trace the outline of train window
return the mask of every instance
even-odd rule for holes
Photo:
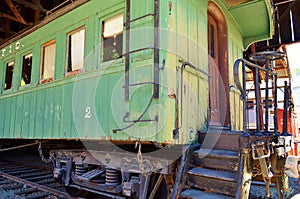
[[[217,57],[215,55],[215,50],[216,44],[215,39],[216,41],[215,26],[212,24],[210,24],[209,27],[209,55],[213,58]]]
[[[84,58],[85,38],[85,30],[84,28],[80,28],[68,34],[67,62],[66,75],[68,76],[77,74],[82,70],[84,63]]]
[[[24,56],[23,57],[22,68],[21,85],[22,86],[29,84],[30,84],[31,78],[32,62],[32,53],[29,54]]]
[[[102,27],[103,32],[102,33],[102,38],[103,54],[102,58],[103,62],[119,58],[122,56],[123,52],[123,14],[122,14],[115,16],[103,22]]]
[[[56,42],[57,41],[53,40],[49,42],[48,42],[43,45],[42,52],[42,60],[40,74],[40,78],[41,84],[49,82],[53,80],[54,74],[55,61],[56,51]]]
[[[9,62],[6,64],[6,68],[5,81],[4,90],[7,90],[12,88],[12,80],[13,76],[14,62]]]

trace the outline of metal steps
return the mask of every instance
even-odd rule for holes
[[[227,171],[222,171],[210,169],[200,168],[192,168],[187,172],[189,176],[189,182],[192,187],[209,191],[210,192],[221,193],[226,195],[230,195],[234,196],[236,191],[236,177],[235,173]]]
[[[214,149],[199,149],[193,153],[193,162],[191,166],[186,173],[186,184],[187,189],[183,190],[180,195],[180,198],[187,199],[207,199],[214,198],[227,199],[235,197],[237,186],[237,172],[239,156],[237,151]]]
[[[214,169],[232,171],[236,171],[238,166],[238,151],[220,150],[200,149],[200,150],[194,152],[195,165],[201,165],[201,167],[210,168]]]

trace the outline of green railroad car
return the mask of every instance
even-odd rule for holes
[[[132,140],[151,141],[161,143],[182,144],[194,141],[196,132],[208,128],[209,122],[230,127],[237,130],[241,129],[241,122],[237,122],[240,115],[238,104],[232,103],[239,96],[233,91],[229,91],[229,85],[233,85],[232,66],[236,59],[242,57],[242,52],[251,42],[270,37],[272,26],[270,5],[268,1],[249,2],[245,4],[235,6],[223,1],[212,3],[209,10],[207,1],[163,1],[159,2],[147,1],[140,2],[130,1],[130,10],[124,1],[88,1],[82,5],[61,13],[50,15],[48,19],[9,41],[1,49],[1,102],[1,138],[26,139],[71,139]],[[209,53],[220,58],[220,71],[216,79],[224,79],[220,86],[226,94],[215,94],[219,104],[215,104],[216,114],[209,113],[209,94],[208,81],[209,77]],[[214,28],[223,32],[208,43],[208,27]],[[181,67],[183,62],[190,62],[194,67],[187,66],[183,74],[184,90],[181,97]],[[214,42],[220,44],[219,51],[213,46],[209,47]],[[215,20],[217,27],[212,24],[208,25],[209,18]],[[173,129],[179,129],[175,140],[173,133]],[[176,97],[168,97],[168,92],[173,92]],[[136,121],[132,127],[126,128],[134,123],[129,121]],[[116,134],[113,129],[120,129]],[[147,122],[141,122],[145,120],[154,120]],[[253,9],[256,14],[252,16]]]
[[[29,140],[50,141],[79,141],[84,144],[85,150],[71,150],[77,146],[69,144],[64,151],[52,145],[51,159],[55,162],[54,175],[67,186],[97,193],[110,197],[165,198],[173,194],[178,180],[175,175],[182,159],[182,145],[199,143],[199,132],[206,132],[225,128],[235,139],[243,128],[243,103],[240,99],[240,92],[234,88],[233,65],[235,61],[243,56],[243,52],[254,42],[270,38],[273,33],[272,6],[270,0],[211,0],[77,0],[66,7],[46,17],[43,21],[8,41],[0,47],[0,140],[25,142]],[[232,150],[237,150],[239,142],[231,141]],[[153,156],[141,155],[148,151],[157,152]],[[125,154],[116,150],[127,149]]]

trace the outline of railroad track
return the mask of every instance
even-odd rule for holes
[[[53,177],[52,173],[42,168],[31,166],[21,164],[12,162],[4,161],[0,161],[0,198],[9,198],[32,199],[66,199],[71,197],[66,193],[64,193],[62,187],[57,183]]]

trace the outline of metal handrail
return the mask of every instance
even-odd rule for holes
[[[269,69],[264,68],[245,59],[241,58],[241,59],[236,60],[234,64],[234,78],[235,84],[236,84],[238,89],[239,89],[242,94],[244,91],[240,83],[239,78],[239,66],[241,62],[248,66],[255,68],[256,68],[263,71],[268,73],[270,75],[277,76],[277,73],[272,71]]]
[[[258,81],[259,77],[259,71],[263,71],[266,75],[267,77],[272,76],[274,77],[274,84],[272,88],[275,96],[274,105],[274,126],[275,134],[278,134],[278,127],[277,123],[278,117],[277,102],[277,78],[278,74],[277,73],[272,71],[271,68],[267,67],[265,68],[246,60],[247,59],[239,59],[235,61],[234,66],[234,81],[237,87],[241,93],[241,97],[243,101],[243,111],[244,109],[243,122],[244,134],[248,136],[247,129],[248,114],[246,112],[247,103],[246,82],[246,67],[250,67],[255,70],[255,80],[256,112],[256,124],[257,130],[256,135],[263,135],[260,131],[261,124],[260,121],[260,105],[261,103],[259,99],[260,90],[256,89],[260,86]],[[241,62],[242,63],[243,85],[242,83],[241,85],[239,73],[240,75],[240,67],[239,69]],[[265,121],[265,131],[267,131],[268,125],[268,118],[267,116],[267,121]],[[266,91],[270,88],[266,87]]]

